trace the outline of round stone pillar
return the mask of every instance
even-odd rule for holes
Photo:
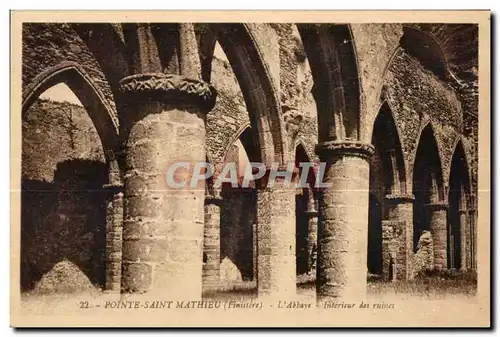
[[[387,221],[393,222],[396,226],[397,230],[396,244],[397,248],[394,268],[395,272],[393,276],[394,280],[408,280],[411,278],[413,250],[413,210],[414,196],[407,194],[390,194],[385,196],[386,214]]]
[[[468,211],[469,224],[468,222],[468,265],[470,269],[475,270],[476,268],[476,243],[477,245],[476,236],[476,218],[477,214],[475,210],[472,209]]]
[[[120,293],[121,289],[122,253],[122,239],[123,217],[123,201],[124,191],[121,174],[116,152],[111,150],[107,150],[106,155],[109,172],[109,183],[103,186],[106,193],[106,248],[105,257],[106,264],[105,281],[105,291],[108,293]]]
[[[220,211],[222,200],[220,196],[208,195],[205,198],[205,214],[204,237],[204,252],[203,275],[203,284],[209,286],[218,284],[220,277],[220,224],[221,216]]]
[[[106,224],[106,284],[105,288],[107,292],[114,293],[120,293],[121,287],[122,253],[122,236],[123,214],[123,185],[118,183],[113,184],[108,184],[104,186],[107,193]]]
[[[123,118],[122,124],[128,134],[125,151],[125,214],[123,234],[123,259],[122,288],[127,292],[156,294],[170,298],[188,295],[192,299],[201,298],[202,282],[205,182],[201,180],[196,187],[190,187],[190,170],[196,162],[205,162],[205,115],[215,104],[215,91],[209,84],[177,75],[154,73],[134,75],[124,78],[120,83],[129,110]],[[178,183],[187,182],[185,187],[177,188],[167,183],[167,172],[175,162],[186,162],[191,166],[184,171],[177,169],[174,181]]]
[[[469,222],[468,215],[468,211],[465,209],[459,209],[458,214],[459,212],[460,235],[460,270],[465,272],[468,268],[468,253],[469,249],[468,244],[468,240],[467,238],[469,234],[468,231],[468,226]]]
[[[350,299],[364,297],[366,293],[367,277],[368,214],[369,200],[369,159],[374,153],[373,146],[355,141],[330,141],[316,145],[316,151],[320,157],[321,162],[326,162],[323,182],[330,186],[320,189],[319,208],[318,239],[317,294],[319,300],[335,297],[345,297]]]
[[[257,283],[259,297],[265,299],[279,299],[288,300],[296,295],[296,261],[295,257],[296,247],[295,198],[295,190],[291,187],[284,187],[281,181],[277,181],[275,186],[258,189],[257,200]]]
[[[432,203],[425,205],[432,237],[433,241],[434,255],[434,268],[437,270],[443,270],[447,269],[447,215],[448,203]]]
[[[468,210],[469,212],[468,216],[469,224],[468,229],[469,227],[469,236],[468,234],[469,242],[469,265],[472,270],[477,270],[477,215],[478,217],[477,209],[478,205],[477,200],[477,196],[473,194],[469,194],[469,198],[470,205]]]

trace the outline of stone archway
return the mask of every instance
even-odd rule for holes
[[[93,84],[88,75],[77,63],[65,61],[52,68],[46,69],[37,76],[35,76],[34,81],[26,86],[26,90],[23,93],[23,97],[22,110],[24,115],[36,99],[44,92],[51,87],[59,83],[64,83],[74,92],[85,108],[96,128],[103,146],[107,150],[113,150],[116,146],[118,142],[118,122],[115,113],[106,100],[103,95]]]
[[[47,281],[52,269],[79,271],[86,275],[66,285],[58,285],[62,291],[72,291],[83,284],[86,276],[90,287],[94,285],[103,288],[109,288],[111,274],[122,268],[120,259],[112,260],[110,247],[117,247],[112,220],[115,209],[111,210],[109,203],[114,203],[114,193],[110,193],[106,187],[120,179],[120,174],[113,162],[114,156],[112,150],[117,141],[117,130],[110,113],[100,95],[82,69],[71,63],[65,62],[54,68],[48,69],[35,77],[36,81],[25,87],[23,107],[22,214],[21,218],[22,256],[21,261],[22,289],[48,291],[42,283]],[[40,95],[50,91],[58,93],[58,100],[40,99]],[[73,264],[77,267],[72,269],[67,264]],[[122,208],[116,208],[118,214]],[[122,228],[118,220],[117,227]]]

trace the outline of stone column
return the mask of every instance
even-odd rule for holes
[[[169,298],[188,295],[191,299],[201,298],[204,218],[205,181],[200,181],[197,187],[189,188],[189,170],[177,169],[174,182],[188,181],[186,188],[175,188],[166,182],[167,171],[174,162],[185,162],[193,164],[206,161],[205,145],[205,114],[215,105],[215,90],[209,84],[178,75],[159,73],[145,73],[126,77],[119,82],[129,110],[124,116],[123,127],[128,133],[125,154],[125,215],[123,235],[123,262],[122,287],[126,292],[154,293]]]
[[[258,236],[257,229],[257,224],[255,220],[255,218],[252,224],[252,249],[253,247],[252,256],[252,269],[253,267],[252,274],[252,281],[253,281],[257,282],[258,276],[258,243],[257,234]]]
[[[122,253],[122,237],[123,215],[123,185],[118,183],[112,183],[104,186],[107,193],[106,226],[106,284],[105,288],[107,292],[114,293],[120,293],[121,287]]]
[[[477,195],[473,194],[470,194],[470,203],[471,207],[469,215],[469,219],[471,224],[470,227],[470,232],[471,230],[470,236],[471,244],[470,242],[471,260],[471,268],[476,271],[477,267],[477,229],[478,231],[477,224],[477,215],[478,217],[477,209],[478,205],[477,200]]]
[[[434,268],[437,270],[443,270],[447,269],[447,215],[448,203],[432,203],[425,205],[431,233],[433,241],[434,255]]]
[[[283,181],[278,179],[273,187],[262,187],[258,190],[257,199],[257,232],[258,258],[257,267],[258,271],[257,282],[259,297],[270,299],[282,299],[287,300],[296,296],[296,263],[295,254],[296,250],[295,221],[295,190],[291,187],[283,186]]]
[[[221,216],[220,211],[222,200],[219,195],[207,195],[205,198],[205,215],[204,238],[204,252],[206,260],[203,265],[203,284],[209,286],[218,284],[220,277],[220,224]]]
[[[468,225],[469,231],[468,260],[470,269],[475,270],[476,270],[477,266],[476,261],[477,232],[476,223],[476,215],[477,217],[476,210],[473,209],[469,210],[469,227]]]
[[[398,236],[397,249],[395,263],[395,273],[394,278],[397,280],[408,280],[411,278],[412,270],[411,264],[413,256],[413,210],[414,196],[407,194],[390,194],[385,196],[386,212],[386,216],[387,220],[397,223],[402,227],[397,230],[402,234]]]
[[[323,181],[330,185],[321,191],[319,210],[317,284],[317,294],[319,300],[333,297],[364,298],[366,293],[367,277],[368,214],[369,200],[369,159],[374,153],[373,146],[355,141],[329,141],[317,145],[316,149],[321,161],[327,163]]]
[[[317,237],[318,229],[318,212],[315,206],[314,197],[311,196],[309,199],[308,208],[307,212],[309,221],[308,222],[308,242],[307,246],[308,252],[308,257],[310,269],[308,273],[315,276],[317,268],[316,269],[317,261],[317,247],[318,235]]]
[[[460,233],[460,267],[461,271],[467,271],[467,254],[468,250],[467,229],[469,221],[468,220],[468,214],[467,210],[462,208],[458,210],[459,215]]]
[[[401,268],[398,264],[398,259],[400,259],[400,250],[402,238],[404,235],[404,222],[387,220],[383,220],[382,223],[382,274],[385,281],[395,281],[397,278],[397,271]]]
[[[103,186],[106,194],[106,249],[105,253],[106,265],[106,271],[105,290],[109,293],[120,293],[121,289],[122,252],[122,238],[123,216],[123,185],[119,166],[115,151],[107,151],[106,156],[108,162],[109,176],[109,183]]]

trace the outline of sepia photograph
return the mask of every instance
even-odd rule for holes
[[[239,12],[232,15],[203,12],[11,12],[12,55],[11,156],[11,325],[16,326],[347,326],[449,326],[486,327],[490,325],[490,20],[490,11],[434,12]]]

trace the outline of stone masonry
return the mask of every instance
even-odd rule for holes
[[[477,26],[444,24],[364,24],[124,23],[26,23],[23,27],[23,45],[21,290],[29,292],[58,262],[69,260],[97,287],[109,292],[202,298],[204,291],[250,283],[260,297],[289,299],[297,294],[297,282],[306,273],[315,284],[318,300],[364,298],[369,270],[377,272],[383,281],[406,281],[423,271],[457,269],[464,272],[477,269],[477,116]],[[279,179],[272,188],[265,180],[245,188],[214,188],[212,180],[192,188],[175,189],[166,184],[166,173],[171,164],[178,162],[211,162],[216,180],[224,164],[230,162],[242,170],[248,161],[262,162],[268,171],[276,165],[283,173],[290,162],[307,161],[314,164],[314,180],[323,164],[323,181],[331,186],[308,189],[305,197]],[[82,105],[39,97],[48,89],[63,82],[77,97]],[[190,178],[189,171],[177,171],[176,179]]]

